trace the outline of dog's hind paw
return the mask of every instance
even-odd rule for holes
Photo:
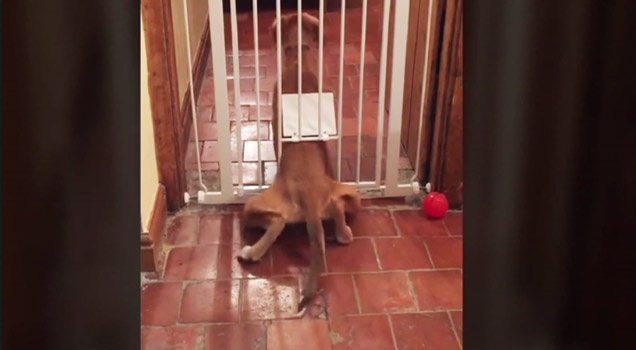
[[[353,240],[353,234],[351,229],[348,225],[344,225],[344,232],[342,232],[336,235],[336,237],[339,243],[344,244],[348,244],[352,242]]]
[[[239,261],[248,262],[255,262],[259,260],[260,259],[255,259],[252,254],[252,246],[248,245],[244,245],[246,246],[242,247],[237,258]]]

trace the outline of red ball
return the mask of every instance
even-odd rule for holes
[[[444,194],[436,192],[430,192],[424,199],[422,204],[423,210],[430,218],[436,219],[443,218],[446,214],[449,208],[449,204],[447,199]]]

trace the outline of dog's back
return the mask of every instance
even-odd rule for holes
[[[304,141],[302,142],[283,142],[280,154],[280,163],[275,182],[276,186],[282,186],[292,202],[302,205],[307,202],[316,203],[316,210],[322,210],[328,203],[333,184],[333,175],[327,151],[326,141]],[[282,76],[282,82],[281,89],[283,93],[298,93],[298,65],[294,64],[286,69]],[[318,92],[317,78],[311,68],[307,69],[307,63],[303,66],[302,93],[313,93]],[[305,221],[307,217],[303,215],[293,221]],[[303,57],[303,64],[312,59]]]

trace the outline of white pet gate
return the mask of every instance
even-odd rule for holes
[[[381,46],[379,66],[379,90],[375,167],[375,181],[360,181],[360,171],[363,89],[368,0],[364,0],[362,6],[361,48],[359,69],[360,73],[357,116],[358,125],[356,174],[355,181],[346,183],[355,185],[363,197],[404,197],[419,193],[420,186],[417,180],[420,168],[419,162],[428,68],[424,72],[419,118],[418,142],[414,173],[410,180],[399,184],[398,177],[406,54],[409,8],[409,0],[395,0],[392,63],[392,72],[390,84],[390,104],[388,112],[385,178],[382,178],[383,142],[386,75],[387,71],[388,29],[391,0],[383,0]],[[212,61],[219,154],[220,191],[209,191],[202,178],[200,149],[195,146],[200,189],[197,195],[197,202],[205,204],[240,203],[267,188],[262,179],[262,170],[260,132],[257,132],[259,185],[243,185],[243,156],[238,156],[238,184],[233,184],[229,107],[226,68],[226,53],[223,0],[208,0]],[[328,93],[286,95],[282,96],[280,83],[278,86],[278,124],[273,127],[278,135],[278,150],[283,142],[337,139],[337,179],[341,181],[342,136],[335,130],[342,130],[342,115],[343,93],[339,93],[337,101]],[[239,60],[236,0],[230,0],[231,35],[234,91],[240,92]],[[254,36],[254,55],[257,125],[257,131],[261,124],[260,101],[258,10],[257,0],[252,0]],[[343,71],[345,44],[345,14],[346,0],[342,0],[340,20],[339,91],[343,91]],[[319,91],[323,92],[323,66],[324,0],[319,1]],[[281,81],[281,0],[276,0],[276,43],[277,77]],[[187,0],[183,0],[187,50],[189,66],[190,86],[194,86],[193,80]],[[429,0],[426,46],[424,67],[428,67],[432,0]],[[199,145],[195,95],[190,93],[195,141]],[[298,0],[298,52],[300,62],[302,33],[301,28],[302,0]],[[241,117],[236,117],[236,136],[239,154],[242,154]],[[301,116],[307,118],[308,112],[315,114],[310,120],[317,120],[317,125],[302,120]],[[234,106],[240,106],[240,93],[235,93]],[[187,192],[185,196],[186,203],[191,199]],[[302,77],[299,73],[298,79],[300,87]]]

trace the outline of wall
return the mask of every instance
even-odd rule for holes
[[[178,88],[180,101],[183,101],[189,82],[189,75],[187,55],[186,36],[185,20],[184,15],[183,0],[171,0],[173,26],[178,83]],[[208,11],[207,0],[187,0],[188,8],[191,52],[191,59],[194,60],[206,22]]]
[[[149,218],[152,211],[159,182],[157,169],[153,129],[148,88],[148,74],[145,37],[143,31],[143,26],[140,29],[141,38],[140,43],[140,168],[140,196],[142,229],[145,233],[148,231]]]

